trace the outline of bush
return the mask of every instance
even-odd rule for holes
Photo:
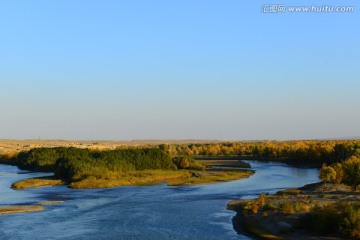
[[[347,184],[347,185],[351,186],[352,190],[355,191],[356,191],[358,186],[360,183],[360,158],[355,156],[352,156],[342,164],[344,175],[343,179],[343,183]]]
[[[280,196],[289,195],[296,196],[301,193],[301,190],[297,189],[287,189],[279,191],[275,194]]]
[[[352,204],[348,203],[344,203],[342,206],[342,215],[339,221],[339,229],[341,233],[345,236],[347,236],[356,239],[360,239],[360,203],[354,203]]]
[[[302,217],[300,219],[300,223],[299,227],[318,234],[322,234],[333,233],[334,230],[337,229],[337,214],[336,210],[333,206],[323,207],[319,206],[315,206],[315,207],[311,209],[311,211]]]
[[[174,159],[174,163],[178,169],[188,169],[197,170],[201,170],[205,169],[205,166],[202,164],[196,161],[195,160],[192,156],[181,156]]]
[[[257,204],[260,206],[264,206],[266,202],[266,195],[264,194],[260,194],[260,195],[257,200]]]
[[[281,203],[279,205],[279,210],[284,213],[290,214],[291,213],[295,213],[295,210],[293,204],[290,202],[286,202],[288,201]]]
[[[284,213],[291,214],[289,213],[294,213],[303,211],[307,211],[309,210],[309,206],[306,204],[302,202],[296,201],[292,202],[286,201],[287,202],[280,203],[279,206],[279,210]]]
[[[360,203],[343,203],[335,204],[327,206],[316,206],[312,208],[310,212],[300,218],[298,227],[303,228],[311,232],[319,234],[333,234],[339,233],[345,237],[356,239],[360,239]]]
[[[267,202],[263,207],[263,211],[271,211],[276,210],[276,207],[269,202]]]

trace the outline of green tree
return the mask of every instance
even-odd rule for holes
[[[358,186],[360,183],[360,158],[355,156],[352,156],[342,164],[344,173],[343,183],[344,183],[347,185],[351,186],[352,190],[355,191],[356,191]]]
[[[178,169],[191,169],[198,170],[202,170],[206,167],[204,165],[200,163],[195,161],[195,159],[191,156],[182,156],[175,158],[174,161],[175,164]]]
[[[330,166],[323,165],[321,169],[320,170],[320,176],[319,174],[320,179],[324,181],[326,187],[326,183],[329,181],[332,181],[336,179],[336,171]]]
[[[342,164],[340,163],[335,163],[330,166],[335,170],[336,174],[335,180],[334,180],[336,184],[340,184],[342,182],[344,173],[343,170]]]
[[[189,156],[181,156],[176,158],[175,157],[174,162],[178,169],[186,169],[190,167],[192,161],[194,160],[193,157]]]

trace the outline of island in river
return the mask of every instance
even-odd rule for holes
[[[239,160],[230,160],[219,163],[215,160],[203,161],[196,161],[190,156],[180,156],[173,158],[163,150],[159,148],[141,148],[109,150],[102,151],[96,150],[73,148],[58,147],[56,148],[40,148],[32,149],[26,152],[21,152],[14,156],[7,158],[2,158],[4,163],[12,164],[24,169],[35,171],[55,172],[53,178],[49,176],[23,180],[12,185],[13,188],[18,189],[51,185],[67,184],[70,188],[100,188],[120,186],[141,185],[152,185],[166,182],[168,185],[182,185],[201,184],[240,179],[251,175],[255,172],[249,169],[250,165]]]

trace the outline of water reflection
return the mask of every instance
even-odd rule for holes
[[[291,168],[292,175],[297,177],[300,178],[307,178],[309,173],[308,171],[303,171],[303,169],[299,168]]]

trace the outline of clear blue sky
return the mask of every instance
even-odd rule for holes
[[[269,14],[261,13],[261,4],[271,4],[271,0],[150,0],[0,0],[0,138],[30,139],[34,138],[63,139],[234,139],[242,140],[257,139],[303,139],[360,136],[360,5],[359,1],[284,0],[275,2],[289,5],[343,5],[356,7],[354,13],[289,13]]]

